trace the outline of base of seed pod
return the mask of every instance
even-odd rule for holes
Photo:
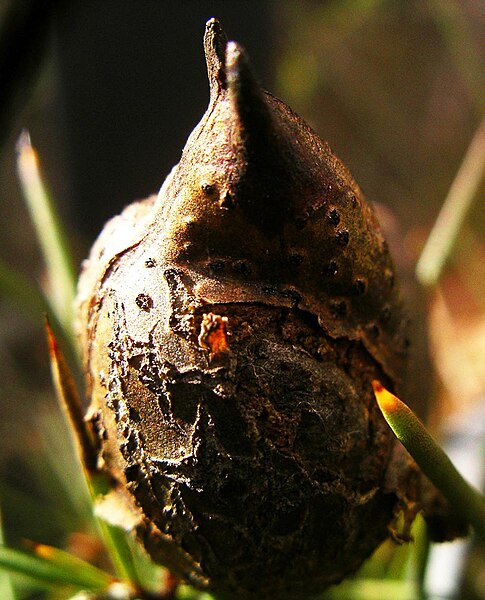
[[[144,513],[137,534],[154,560],[163,564],[198,587],[209,589],[228,599],[275,598],[282,600],[306,597],[351,574],[388,534],[387,528],[396,505],[396,495],[384,493],[384,473],[392,456],[393,438],[374,402],[369,381],[379,370],[360,343],[334,340],[325,335],[315,319],[301,311],[259,306],[230,304],[204,307],[194,312],[191,321],[192,338],[199,339],[198,355],[188,360],[186,337],[175,334],[161,339],[155,329],[148,344],[135,343],[125,335],[111,340],[111,357],[100,367],[111,376],[105,400],[115,415],[117,435],[103,431],[106,460],[111,464],[118,445],[125,460],[120,476]],[[227,325],[225,351],[215,355],[200,345],[201,335],[207,328],[207,315],[218,316]],[[106,303],[110,321],[123,320],[123,313]],[[147,436],[147,422],[158,419],[157,436]],[[122,386],[124,398],[131,398],[128,407],[118,394]],[[101,329],[105,311],[101,307],[98,324]],[[178,362],[191,367],[182,369],[172,366]]]

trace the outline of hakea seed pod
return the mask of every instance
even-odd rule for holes
[[[376,378],[395,391],[403,371],[407,349],[406,326],[398,296],[391,259],[376,216],[346,168],[308,126],[282,102],[259,88],[243,51],[236,43],[228,42],[215,19],[206,27],[205,48],[210,84],[210,106],[188,140],[179,163],[166,180],[158,196],[131,205],[106,225],[84,266],[79,287],[79,327],[91,404],[89,419],[99,439],[100,458],[115,482],[116,510],[111,503],[111,519],[133,529],[153,559],[196,586],[231,599],[302,599],[354,572],[388,535],[397,506],[412,507],[415,493],[407,483],[408,465],[396,450],[394,439],[376,404],[371,383]]]

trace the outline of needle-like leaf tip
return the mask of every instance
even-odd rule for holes
[[[446,454],[429,433],[423,424],[407,405],[383,387],[379,380],[372,383],[378,405],[382,412],[384,417],[396,436],[404,446],[420,468],[447,500],[455,513],[466,522],[472,524],[478,534],[485,539],[485,498],[475,489],[466,482]]]
[[[395,396],[386,389],[384,387],[379,380],[374,380],[372,383],[377,402],[381,410],[385,414],[391,412],[398,409],[401,403],[401,401]]]
[[[73,378],[62,351],[58,343],[47,316],[45,318],[45,327],[47,338],[50,357],[52,376],[57,397],[66,415],[77,442],[83,465],[89,473],[97,470],[97,451],[89,433],[84,418],[84,413],[81,401]]]
[[[45,327],[48,345],[49,353],[51,357],[55,359],[59,351],[58,344],[48,318],[49,317],[45,316]]]

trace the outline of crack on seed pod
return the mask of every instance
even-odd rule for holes
[[[340,216],[338,210],[334,207],[333,207],[328,211],[327,216],[327,218],[330,224],[334,225],[338,225],[340,222]]]

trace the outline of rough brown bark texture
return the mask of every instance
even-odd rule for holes
[[[403,487],[409,472],[406,461],[398,460],[394,440],[376,406],[370,381],[378,379],[395,390],[405,362],[407,340],[391,260],[377,220],[348,171],[308,126],[283,103],[258,88],[240,46],[227,42],[216,20],[207,24],[205,45],[211,91],[210,107],[188,140],[181,159],[156,197],[134,204],[108,223],[86,262],[79,286],[80,331],[92,404],[90,415],[100,439],[100,455],[118,483],[117,495],[131,513],[138,536],[152,557],[189,581],[231,599],[302,599],[354,572],[386,536],[398,502],[413,498],[413,489]],[[128,516],[118,517],[128,526]]]

